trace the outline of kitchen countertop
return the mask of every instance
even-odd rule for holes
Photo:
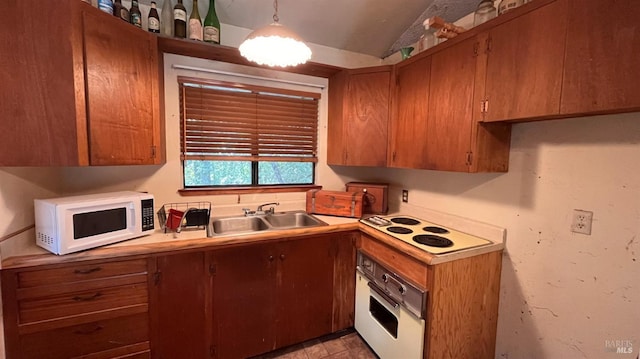
[[[195,230],[185,229],[180,233],[165,233],[159,230],[152,234],[118,243],[62,256],[55,255],[35,245],[35,240],[19,245],[19,248],[12,251],[12,255],[2,260],[2,269],[8,269],[100,259],[110,259],[126,256],[157,254],[174,251],[208,248],[243,244],[283,238],[283,236],[292,237],[309,236],[355,230],[359,230],[385,244],[400,250],[426,264],[431,265],[504,249],[505,230],[494,226],[417,207],[410,212],[413,216],[446,226],[487,239],[493,244],[440,255],[434,255],[403,242],[361,223],[355,218],[349,218],[317,215],[313,215],[326,223],[326,226],[312,227],[235,235],[230,235],[207,238],[203,229]]]

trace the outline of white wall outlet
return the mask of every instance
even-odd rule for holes
[[[591,234],[592,225],[593,213],[592,211],[588,211],[576,209],[574,209],[572,223],[571,227],[571,231],[575,233],[579,233],[589,235]]]
[[[404,189],[402,191],[402,202],[407,203],[408,203],[408,190]]]

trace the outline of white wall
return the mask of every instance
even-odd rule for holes
[[[398,208],[401,188],[409,189],[409,203],[497,225],[507,229],[507,240],[503,266],[496,358],[636,358],[640,347],[640,183],[640,113],[516,124],[513,128],[509,173],[503,174],[471,174],[395,169],[361,169],[335,168],[340,175],[352,175],[359,173],[362,180],[387,181],[392,184],[392,208]],[[572,209],[586,209],[594,212],[593,229],[591,236],[570,233]],[[632,340],[633,354],[627,356],[608,352],[607,340]]]

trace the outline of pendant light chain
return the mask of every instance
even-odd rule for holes
[[[276,0],[274,0],[274,12],[275,10],[273,17],[274,22],[277,23],[279,22],[278,11],[278,1]]]

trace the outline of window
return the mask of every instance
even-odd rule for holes
[[[263,87],[210,81],[179,77],[181,116],[181,158],[183,162],[184,188],[215,187],[310,185],[314,183],[317,145],[318,115],[318,104],[319,94]]]

